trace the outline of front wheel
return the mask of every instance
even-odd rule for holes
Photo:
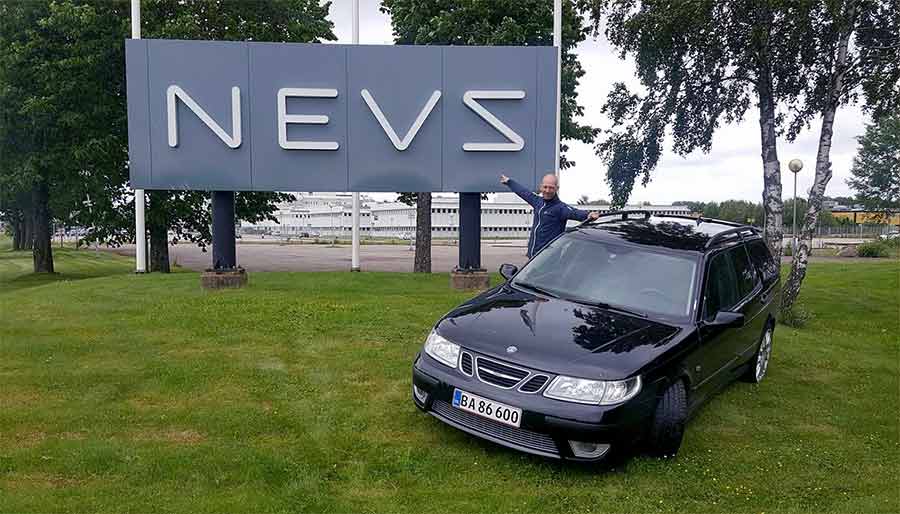
[[[743,377],[745,381],[753,383],[760,383],[766,374],[772,350],[773,332],[773,326],[768,326],[761,338],[758,349],[750,363],[750,365]]]
[[[669,386],[658,401],[649,435],[648,445],[650,454],[662,457],[673,457],[680,447],[683,438],[685,423],[687,416],[687,402],[685,385],[683,381],[679,380]]]

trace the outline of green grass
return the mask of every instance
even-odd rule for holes
[[[677,460],[634,457],[612,470],[573,467],[516,453],[474,439],[416,411],[410,400],[410,364],[432,322],[468,295],[449,291],[447,275],[255,273],[244,291],[201,292],[197,273],[134,276],[129,259],[86,251],[57,252],[58,276],[30,276],[30,255],[0,250],[0,512],[563,512],[773,513],[778,512],[898,512],[900,441],[898,430],[898,328],[900,263],[813,263],[801,298],[813,317],[801,331],[778,326],[770,375],[761,386],[736,383],[704,407],[690,425]]]

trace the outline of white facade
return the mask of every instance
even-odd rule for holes
[[[311,237],[350,237],[352,222],[352,196],[348,194],[301,194],[296,201],[280,205],[275,215],[280,223],[268,221],[252,224],[243,223],[242,228],[247,233],[257,232],[284,237],[298,237],[304,234]],[[511,193],[498,193],[491,200],[482,201],[482,238],[522,239],[529,236],[533,215],[531,206]],[[416,208],[399,202],[375,202],[363,196],[360,217],[360,229],[363,237],[408,238],[415,236]],[[434,195],[432,199],[432,237],[437,238],[458,238],[459,214],[458,197]],[[623,210],[646,210],[655,214],[691,215],[687,206],[655,205],[637,206],[626,206]],[[598,211],[602,214],[611,210],[609,205],[578,205],[578,209]]]

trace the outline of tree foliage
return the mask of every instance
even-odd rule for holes
[[[597,31],[602,29],[622,58],[633,55],[642,91],[634,91],[621,82],[615,84],[603,108],[614,124],[595,149],[608,165],[607,176],[615,204],[624,205],[637,179],[646,185],[669,140],[674,154],[685,155],[696,150],[710,151],[716,130],[723,124],[741,121],[755,103],[759,116],[764,182],[763,195],[769,244],[780,250],[782,205],[777,140],[780,133],[792,141],[829,103],[828,86],[833,75],[841,29],[847,24],[845,1],[786,1],[740,0],[723,2],[583,0],[579,5],[588,11]],[[895,107],[898,100],[897,17],[896,0],[859,1],[858,31],[850,58],[852,65],[838,97],[840,102],[854,101],[862,94],[867,109],[878,112]]]
[[[596,31],[605,26],[605,33],[622,58],[634,56],[637,67],[637,77],[646,92],[636,94],[623,82],[616,82],[603,109],[614,125],[596,149],[609,165],[608,179],[617,203],[625,203],[637,177],[646,185],[662,153],[667,134],[671,139],[671,150],[678,155],[711,150],[714,132],[724,123],[740,122],[754,103],[759,103],[762,83],[768,81],[771,96],[780,108],[775,120],[790,141],[823,110],[840,25],[846,22],[841,16],[842,2],[830,1],[769,2],[754,0],[719,2],[685,2],[590,0],[581,3],[590,13]],[[900,63],[897,59],[899,48],[895,0],[860,2],[859,27],[851,71],[840,94],[843,101],[856,101],[861,93],[866,97],[865,108],[877,113],[896,110],[900,101]]]
[[[108,4],[98,1],[23,2],[3,1],[0,5],[0,184],[5,212],[18,211],[31,220],[33,228],[29,245],[34,252],[34,271],[54,271],[50,244],[51,218],[66,220],[82,210],[87,193],[101,188],[109,174],[120,184],[124,168],[122,149],[117,143],[117,133],[124,131],[124,110],[118,111],[108,99],[123,96],[123,80],[114,65],[122,56],[121,41],[128,22],[121,9],[126,3]]]
[[[856,192],[856,200],[870,210],[884,213],[893,212],[900,212],[900,113],[892,116],[884,116],[875,122],[867,125],[865,133],[858,138],[859,144],[858,154],[854,159],[850,178],[846,182]]]
[[[119,245],[134,239],[133,196],[128,185],[124,41],[130,34],[130,3],[126,1],[85,0],[61,0],[53,2],[0,1],[0,206],[5,217],[19,219],[26,210],[30,220],[38,210],[66,225],[79,225],[91,228],[87,239]],[[163,38],[310,42],[336,38],[326,17],[330,4],[311,0],[242,1],[234,0],[143,0],[142,5],[143,37]],[[209,243],[209,193],[156,191],[149,194],[147,224],[159,252],[153,252],[167,270],[167,234],[171,229],[175,237]],[[276,193],[238,193],[235,214],[245,220],[273,219],[274,203],[287,197]],[[35,204],[34,199],[47,202],[46,210]]]

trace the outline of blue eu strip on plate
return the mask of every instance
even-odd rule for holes
[[[462,392],[458,389],[454,391],[453,402],[452,401],[453,406],[454,406],[458,407],[460,403],[461,393]]]

